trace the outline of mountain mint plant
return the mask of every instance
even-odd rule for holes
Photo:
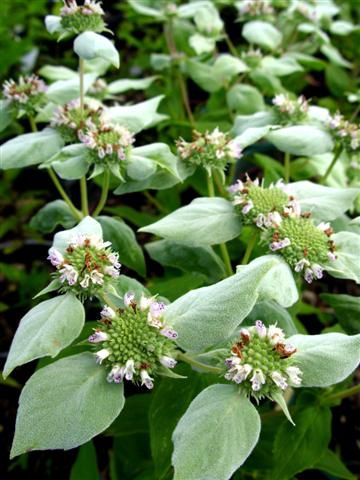
[[[93,0],[55,2],[44,22],[50,37],[43,43],[50,65],[35,65],[35,73],[4,81],[1,101],[0,130],[5,140],[1,147],[0,166],[5,172],[4,192],[17,175],[22,185],[26,175],[42,185],[25,205],[14,197],[14,214],[0,233],[5,237],[17,219],[32,215],[29,228],[22,229],[21,247],[27,252],[35,242],[43,252],[35,267],[43,273],[26,284],[26,293],[34,293],[32,308],[20,320],[3,368],[4,388],[22,383],[16,369],[27,364],[34,371],[20,394],[11,459],[23,454],[35,458],[33,451],[81,448],[68,478],[82,475],[99,478],[93,438],[104,433],[108,440],[101,447],[101,464],[113,479],[216,480],[259,478],[290,480],[309,469],[315,474],[355,478],[343,463],[344,447],[330,431],[340,415],[350,425],[345,397],[349,406],[360,389],[353,374],[360,361],[360,325],[357,317],[360,276],[359,183],[356,164],[359,142],[357,114],[356,60],[350,46],[357,29],[349,2],[315,1],[163,2],[123,1],[119,23],[114,8]],[[65,52],[63,65],[45,49],[52,36],[71,41],[58,44]],[[35,212],[43,192],[48,198],[56,191],[58,196]],[[44,277],[44,289],[33,291]],[[114,29],[114,34],[106,28],[105,19]],[[23,458],[21,465],[34,463]]]

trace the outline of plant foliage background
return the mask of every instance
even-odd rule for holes
[[[74,35],[59,42],[44,28],[45,15],[58,15],[63,2],[4,0],[1,5],[0,45],[2,81],[36,73],[49,85],[45,104],[34,112],[12,111],[2,97],[0,124],[2,141],[0,195],[1,356],[8,376],[0,381],[1,478],[145,479],[192,479],[295,478],[354,479],[359,472],[358,430],[354,421],[359,404],[357,366],[359,359],[359,199],[360,177],[358,121],[359,101],[359,3],[355,0],[178,2],[177,12],[172,2],[139,0],[102,3],[107,28],[115,34],[103,33],[116,46],[100,45],[91,37],[73,46]],[[87,339],[94,331],[104,299],[104,291],[75,296],[70,288],[61,298],[49,289],[43,297],[34,297],[49,284],[55,269],[45,260],[52,245],[61,250],[58,233],[75,227],[84,215],[84,189],[79,190],[79,179],[92,176],[87,182],[88,210],[98,221],[82,230],[87,235],[98,231],[119,255],[121,274],[105,297],[115,308],[124,308],[123,294],[134,291],[138,304],[142,292],[167,303],[163,331],[168,325],[177,331],[177,367],[166,372],[180,377],[156,376],[152,390],[124,381],[126,402],[122,401],[117,384],[107,383],[104,365],[96,366]],[[111,169],[108,198],[100,196],[108,173],[84,158],[84,147],[72,150],[52,132],[33,143],[19,136],[43,129],[51,118],[49,104],[63,105],[79,96],[78,57],[85,59],[85,94],[111,108],[112,120],[127,127],[137,138],[127,170]],[[260,404],[238,395],[235,379],[225,378],[224,361],[242,326],[250,330],[258,318],[267,326],[277,323],[297,349],[305,388],[286,391],[284,403],[273,391],[269,396],[281,405],[260,398]],[[303,212],[311,211],[316,224],[331,222],[337,258],[319,271],[314,260],[309,271],[286,256],[279,227],[266,227],[253,212],[257,206],[251,192],[256,178],[263,179],[265,190],[283,178],[289,185],[287,202],[298,201]],[[236,142],[237,149],[226,150],[225,161],[211,150],[196,157],[185,153],[193,131],[212,132],[218,128]],[[9,460],[19,396],[26,382],[24,409],[19,415],[21,428],[13,459]],[[84,378],[92,378],[85,409],[72,400],[72,384],[81,385]],[[80,213],[63,202],[47,173],[48,165]],[[335,120],[339,111],[353,126],[354,134],[343,135]],[[27,314],[29,333],[12,344],[20,319]],[[62,344],[52,345],[44,325],[56,330]],[[41,451],[26,453],[38,431]],[[43,390],[34,398],[30,386],[43,383]],[[48,401],[48,384],[60,387]],[[59,399],[59,409],[45,410]],[[35,307],[51,301],[42,313]],[[238,178],[244,183],[228,192]],[[67,430],[70,421],[82,427]],[[291,216],[297,206],[286,204]],[[47,414],[53,421],[42,427]],[[76,369],[70,361],[76,354]],[[120,108],[140,104],[136,109]]]

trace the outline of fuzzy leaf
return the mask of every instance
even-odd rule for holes
[[[29,311],[22,319],[17,330],[10,349],[4,369],[4,376],[8,376],[15,367],[19,366],[41,357],[48,356],[54,357],[62,350],[73,342],[79,335],[83,327],[85,320],[85,313],[82,303],[73,295],[69,293],[43,302],[39,304]]]
[[[59,80],[51,84],[46,91],[46,95],[48,99],[56,104],[62,105],[74,99],[76,99],[80,96],[80,92],[79,79],[77,74],[76,77],[72,79],[63,80]],[[84,92],[86,93],[96,79],[97,75],[94,73],[89,73],[84,75]]]
[[[270,23],[258,20],[254,20],[246,23],[243,28],[242,35],[249,43],[262,46],[270,50],[274,50],[281,44],[282,38],[282,33],[278,30]]]
[[[140,229],[139,232],[148,232],[168,239],[195,245],[212,245],[228,241],[239,235],[241,228],[240,218],[236,213],[231,203],[224,199],[215,197],[216,198],[200,198],[196,199],[188,205],[177,210],[155,223]]]
[[[213,385],[202,391],[192,402],[178,424],[173,434],[174,450],[172,461],[175,468],[174,480],[228,480],[237,469],[243,464],[254,448],[258,440],[260,432],[260,418],[256,409],[246,397],[240,395],[237,388],[231,385]]]
[[[86,31],[77,36],[74,42],[74,52],[81,58],[87,60],[91,60],[99,57],[109,61],[113,65],[118,69],[120,65],[120,56],[113,43],[104,36],[94,32]]]
[[[296,125],[273,130],[267,135],[267,139],[277,147],[281,151],[296,155],[310,155],[321,154],[329,152],[333,149],[333,142],[330,134],[318,127],[306,125]]]
[[[53,231],[59,225],[65,228],[69,228],[73,227],[76,221],[71,210],[65,201],[59,199],[51,202],[47,204],[39,210],[31,220],[30,223],[30,227],[38,231],[45,233],[49,233]]]
[[[118,416],[124,405],[123,385],[110,384],[106,380],[106,372],[104,368],[96,364],[93,355],[87,351],[80,354],[64,358],[37,371],[27,382],[20,397],[18,414],[16,423],[15,436],[11,451],[11,458],[26,452],[36,450],[61,449],[67,450],[78,446],[86,442],[106,429],[114,420]]]
[[[297,352],[292,357],[296,363],[303,372],[303,378],[302,387],[326,387],[340,382],[349,376],[356,368],[360,360],[360,334],[352,336],[339,333],[328,333],[319,335],[296,335],[289,338],[289,343],[293,345],[297,348]]]
[[[331,237],[334,241],[336,246],[336,253],[337,259],[329,264],[326,269],[334,278],[342,278],[354,280],[358,285],[360,282],[360,234],[344,231],[335,234]]]
[[[69,243],[71,241],[79,235],[94,235],[102,238],[102,229],[100,223],[99,223],[91,217],[87,216],[74,228],[56,233],[54,237],[53,246],[63,254],[64,254]]]
[[[148,88],[154,81],[154,80],[158,78],[157,76],[153,76],[140,79],[121,79],[110,83],[107,87],[107,92],[111,94],[117,94],[122,93],[129,90],[144,90]]]
[[[298,295],[292,274],[287,264],[277,256],[269,255],[258,258],[246,266],[242,266],[236,274],[214,285],[190,291],[168,306],[165,312],[166,321],[173,326],[179,335],[177,343],[186,350],[200,352],[229,338],[237,327],[251,311],[258,300],[274,300],[287,308],[297,301]]]

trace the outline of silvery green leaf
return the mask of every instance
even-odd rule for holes
[[[55,81],[62,80],[62,81],[75,79],[79,80],[78,72],[75,71],[63,66],[45,65],[40,69],[38,73],[43,77],[51,81]]]
[[[132,149],[132,156],[140,157],[146,159],[150,160],[155,166],[158,166],[167,171],[171,174],[178,177],[181,181],[181,177],[178,171],[177,164],[177,158],[171,151],[168,145],[161,143],[153,143],[141,147],[137,147]]]
[[[267,135],[267,139],[277,147],[281,151],[300,156],[301,155],[305,156],[310,155],[321,154],[332,151],[333,147],[333,141],[329,133],[317,126],[303,125],[296,125],[277,129],[272,131]]]
[[[283,330],[286,336],[294,335],[298,332],[295,325],[293,320],[290,314],[284,307],[273,301],[268,300],[266,301],[261,301],[256,304],[250,313],[246,318],[242,324],[242,326],[250,326],[254,325],[257,319],[261,319],[266,326],[270,325],[275,324]],[[238,332],[235,334],[238,335]]]
[[[276,118],[273,112],[264,111],[260,112],[257,112],[251,115],[240,115],[236,116],[232,132],[235,135],[240,135],[244,132],[249,128],[254,127],[265,127],[274,125],[276,122]]]
[[[1,132],[11,123],[12,119],[11,110],[10,112],[8,101],[4,100],[0,100],[0,132]]]
[[[235,275],[213,285],[190,291],[168,306],[165,312],[165,318],[167,323],[173,326],[179,335],[177,342],[185,350],[201,352],[228,339],[251,311],[258,300],[274,300],[284,307],[290,307],[298,298],[298,294],[292,274],[288,266],[280,257],[273,255],[268,255],[256,259],[248,265],[240,267]]]
[[[331,45],[327,45],[325,44],[320,47],[321,52],[330,60],[330,62],[338,66],[352,69],[352,64],[344,58],[341,54],[338,49]]]
[[[133,292],[135,295],[136,301],[139,301],[143,293],[146,296],[150,297],[151,295],[150,291],[144,287],[141,283],[133,278],[129,277],[125,275],[120,275],[118,278],[114,279],[111,288],[108,289],[106,293],[107,296],[111,301],[114,304],[119,308],[125,308],[124,299],[124,295],[128,292]]]
[[[81,58],[87,60],[91,60],[99,57],[109,61],[114,66],[119,69],[120,65],[120,56],[113,43],[107,38],[97,33],[89,31],[86,31],[77,36],[74,41],[74,52]]]
[[[330,27],[330,32],[333,34],[342,36],[346,36],[348,35],[358,28],[359,28],[350,22],[346,21],[339,20],[337,21],[331,22]]]
[[[147,6],[145,3],[138,0],[128,0],[128,2],[133,9],[137,12],[143,15],[150,16],[159,20],[160,20],[164,19],[164,14],[162,10],[160,10]]]
[[[296,72],[300,72],[304,70],[298,62],[293,58],[288,56],[284,56],[280,58],[276,58],[271,56],[265,56],[261,61],[261,68],[269,73],[278,77],[286,76]]]
[[[279,47],[282,41],[282,33],[276,28],[271,24],[267,22],[258,20],[254,20],[246,23],[243,28],[242,32],[242,36],[251,44],[259,45],[270,50],[274,50]]]
[[[171,65],[172,59],[170,55],[164,54],[158,54],[152,53],[150,56],[150,63],[152,68],[157,71],[161,71],[166,69],[170,67]]]
[[[308,181],[293,182],[287,186],[289,192],[295,196],[300,202],[301,207],[303,211],[311,211],[314,218],[317,222],[326,221],[330,221],[338,217],[351,208],[356,198],[360,193],[360,189],[353,188],[339,189],[316,184]]]
[[[52,167],[62,179],[71,180],[81,179],[88,171],[90,164],[88,158],[88,148],[82,144],[74,144],[63,147],[61,151],[52,157],[50,162],[48,162],[41,167],[45,168]]]
[[[206,35],[211,35],[213,36],[218,34],[222,31],[224,24],[215,5],[209,2],[200,6],[196,11],[193,18],[195,24],[199,32]]]
[[[212,37],[208,37],[200,34],[201,33],[196,33],[192,35],[191,35],[189,39],[189,44],[193,49],[197,55],[199,55],[203,53],[208,53],[213,51],[216,45],[216,39]]]
[[[48,160],[50,158],[61,149],[63,145],[63,141],[58,132],[51,128],[47,128],[39,132],[31,133],[20,135],[4,143],[0,148],[0,169],[20,168],[41,163]]]
[[[330,238],[335,242],[337,259],[331,262],[326,266],[326,270],[334,277],[354,280],[356,283],[360,284],[360,235],[352,232],[345,231],[343,232],[336,233]]]
[[[123,79],[112,82],[107,86],[107,92],[111,94],[117,94],[122,93],[129,90],[145,90],[159,77],[155,76],[150,76],[152,77],[148,77],[140,79]]]
[[[77,236],[82,235],[89,236],[93,235],[101,238],[103,238],[101,224],[91,217],[87,216],[74,228],[62,231],[56,233],[54,237],[53,246],[54,247],[63,254],[64,254],[68,246],[69,242],[73,241]]]
[[[126,169],[126,173],[131,179],[141,181],[146,179],[155,173],[157,169],[156,164],[149,159],[144,157],[138,156],[132,152],[127,161]]]
[[[229,90],[226,95],[228,105],[231,110],[236,112],[236,113],[248,115],[248,114],[252,114],[265,109],[265,105],[263,97],[259,90],[251,85],[243,84],[235,84]]]
[[[308,157],[301,157],[291,162],[291,169],[293,178],[297,178],[297,172],[300,176],[300,178],[320,177],[322,177],[326,172],[334,157],[334,152],[319,155],[315,155]],[[337,162],[336,162],[326,180],[326,184],[331,187],[339,189],[346,188],[348,185],[348,177],[346,172],[348,164],[346,154],[344,151],[340,156]]]
[[[243,73],[249,71],[248,66],[242,61],[238,58],[232,55],[228,54],[220,54],[216,59],[213,67],[214,73],[218,80],[222,85],[227,85],[231,79],[240,73]]]
[[[51,34],[58,32],[62,32],[64,30],[63,29],[61,25],[61,17],[59,16],[51,15],[47,15],[45,18],[45,24],[47,31]]]
[[[167,115],[157,113],[158,106],[164,97],[164,95],[160,95],[158,96],[131,106],[116,106],[108,108],[106,111],[107,118],[114,122],[125,126],[134,133],[137,133],[144,129],[149,128],[167,118]]]
[[[242,133],[234,138],[234,141],[242,147],[242,149],[246,148],[246,147],[255,143],[267,135],[271,128],[272,127],[268,125],[263,127],[251,127],[242,132]]]
[[[62,286],[61,281],[57,278],[53,280],[49,283],[49,284],[34,296],[33,299],[39,298],[39,297],[48,293],[50,293],[57,290]]]
[[[326,124],[329,121],[330,113],[328,109],[323,107],[316,106],[310,105],[307,112],[307,115],[310,120],[318,121],[322,123],[322,124]]]
[[[72,211],[66,202],[63,200],[58,199],[47,204],[38,211],[32,218],[30,222],[30,227],[34,229],[43,233],[49,233],[53,231],[59,225],[65,228],[69,228],[73,227],[76,222]]]
[[[21,320],[12,343],[3,372],[3,376],[8,376],[12,371],[16,367],[45,356],[55,357],[58,353],[73,342],[79,335],[83,327],[85,319],[85,312],[82,304],[72,293],[68,293],[42,302],[29,311]]]
[[[261,424],[259,415],[256,409],[246,397],[241,395],[234,385],[211,385],[201,392],[192,402],[179,422],[173,434],[174,450],[172,460],[175,470],[174,480],[228,480],[237,469],[243,464],[254,448],[259,438]]]
[[[346,378],[355,370],[359,363],[360,359],[360,334],[352,336],[339,333],[328,333],[317,335],[297,335],[290,337],[288,341],[297,348],[297,352],[293,355],[294,363],[303,371],[303,376],[302,387],[326,387],[340,382]]]
[[[288,420],[291,424],[295,426],[295,424],[292,418],[290,413],[285,399],[283,395],[280,391],[276,391],[276,392],[272,394],[272,400],[276,402],[280,407]]]
[[[322,43],[326,44],[330,44],[330,39],[328,35],[316,25],[311,23],[308,23],[304,22],[306,23],[301,23],[297,28],[300,32],[305,33],[312,33],[316,35],[321,41]]]
[[[39,370],[28,380],[20,396],[18,413],[16,424],[15,435],[11,451],[11,458],[26,452],[37,450],[62,449],[66,450],[79,446],[105,430],[115,419],[121,411],[124,405],[123,385],[110,384],[106,380],[106,370],[101,366],[96,364],[93,355],[87,351],[76,355],[64,358]]]
[[[240,216],[235,212],[234,208],[230,202],[222,198],[205,198],[197,198],[188,205],[180,208],[155,223],[142,228],[138,231],[151,233],[164,238],[196,245],[212,245],[228,241],[239,235],[241,228]]]
[[[65,80],[59,80],[53,83],[49,86],[47,90],[46,95],[48,99],[56,104],[62,105],[74,99],[79,98],[80,94],[80,87],[78,75],[76,78]],[[89,73],[84,75],[84,92],[86,93],[96,79],[97,75],[96,73]]]

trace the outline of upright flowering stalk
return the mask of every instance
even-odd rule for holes
[[[236,183],[229,187],[229,191],[233,198],[233,203],[242,218],[243,222],[250,225],[254,224],[260,228],[268,228],[272,226],[280,224],[282,220],[282,214],[286,214],[291,216],[300,214],[300,206],[293,196],[286,193],[286,186],[281,179],[276,184],[272,184],[267,188],[260,184],[258,179],[252,180],[248,177],[244,183],[239,179]]]
[[[116,312],[106,305],[102,311],[99,326],[88,339],[96,348],[95,356],[98,363],[104,365],[108,370],[107,381],[119,383],[125,380],[138,384],[144,385],[149,389],[153,388],[154,377],[159,374],[166,374],[167,369],[174,368],[176,364],[175,355],[175,346],[173,342],[177,337],[177,333],[165,325],[162,318],[165,307],[163,303],[157,301],[153,298],[142,296],[140,302],[136,302],[134,293],[128,292],[124,297],[125,309]]]
[[[110,247],[111,242],[105,242],[99,237],[95,235],[83,235],[79,234],[69,242],[64,255],[54,247],[50,248],[48,258],[57,271],[54,275],[55,278],[59,279],[62,285],[61,291],[70,291],[83,298],[91,297],[102,290],[103,286],[119,276],[119,271],[121,266],[118,259],[118,254],[112,251]]]
[[[83,135],[85,130],[89,128],[94,129],[100,123],[103,110],[101,106],[95,101],[88,101],[84,102],[83,111],[80,107],[80,99],[75,99],[62,106],[57,107],[53,114],[51,121],[51,126],[57,129],[66,143],[75,143],[79,141],[79,134]]]
[[[65,30],[77,34],[86,31],[103,32],[106,28],[103,18],[104,12],[101,6],[101,2],[97,2],[94,0],[84,0],[83,5],[78,5],[76,0],[64,0],[64,5],[60,11],[61,21],[61,27]]]
[[[45,83],[37,76],[33,74],[29,76],[20,77],[17,83],[12,79],[8,80],[3,83],[3,96],[8,102],[10,107],[15,111],[16,115],[24,113],[30,116],[35,115],[40,108],[44,105],[46,101],[45,94],[47,87]]]
[[[241,148],[234,140],[230,139],[229,134],[221,132],[217,127],[211,132],[207,131],[203,134],[197,131],[193,131],[193,142],[187,142],[181,138],[176,142],[177,148],[180,158],[191,164],[205,168],[210,175],[212,169],[216,169],[223,174],[224,170],[228,163],[234,163],[236,159],[241,157]]]
[[[225,359],[226,370],[225,378],[236,383],[246,395],[254,397],[257,401],[265,397],[275,401],[277,393],[282,393],[289,386],[299,386],[301,382],[302,372],[296,365],[291,357],[296,352],[296,348],[286,342],[284,331],[275,325],[270,325],[267,329],[261,321],[257,320],[255,326],[240,330],[240,338],[231,348],[231,356]]]
[[[278,119],[279,123],[286,124],[290,122],[293,123],[297,123],[302,121],[306,119],[309,105],[307,99],[303,95],[299,96],[296,100],[291,100],[289,96],[282,93],[275,96],[272,101],[273,105],[274,105],[278,115]]]

